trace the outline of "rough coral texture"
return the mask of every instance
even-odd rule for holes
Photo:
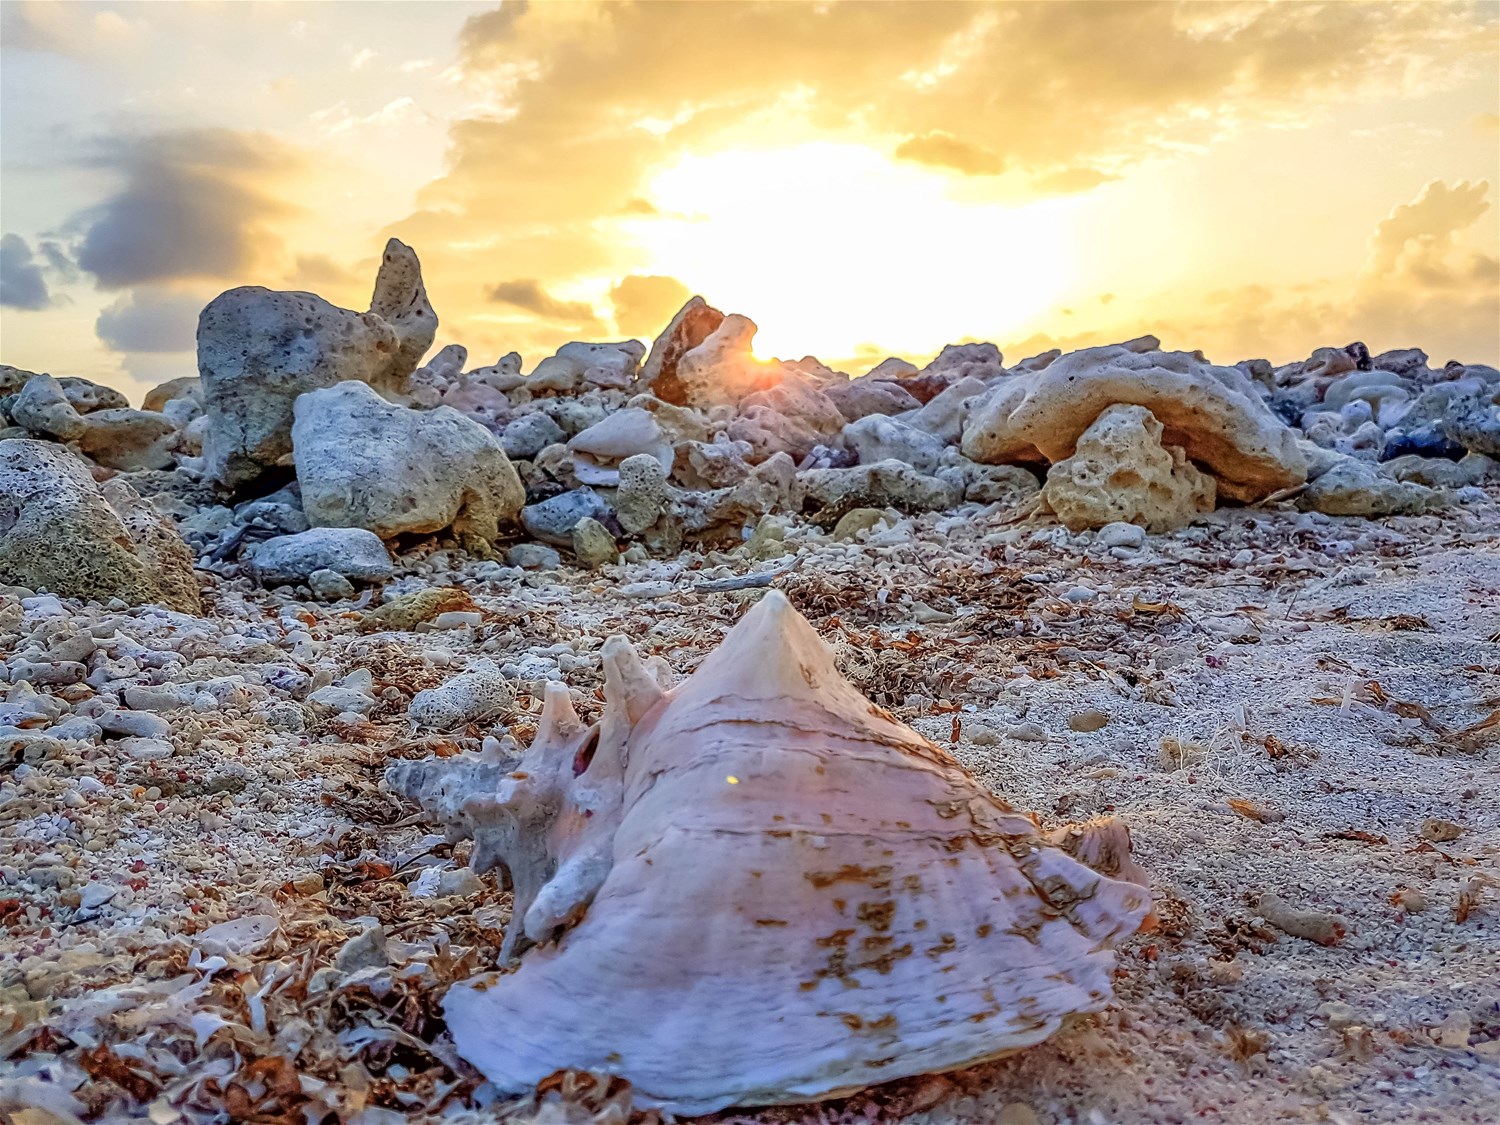
[[[114,481],[102,488],[94,482],[84,462],[60,447],[31,439],[0,440],[0,582],[98,602],[118,598],[132,605],[156,603],[190,614],[202,609],[191,555],[173,527],[126,485]]]
[[[524,488],[494,434],[448,406],[422,412],[384,401],[364,383],[348,382],[304,395],[297,400],[292,435],[296,468],[307,518],[314,526],[367,528],[383,538],[447,528],[493,542],[503,521],[515,519],[525,501]]]
[[[1072,455],[1079,436],[1111,405],[1128,404],[1146,407],[1164,427],[1163,444],[1178,447],[1217,479],[1220,494],[1247,502],[1305,482],[1308,467],[1292,432],[1266,406],[1243,370],[1208,364],[1199,353],[1139,351],[1127,344],[1081,350],[1065,355],[1042,370],[1005,379],[972,410],[963,430],[962,450],[970,459],[991,464],[1043,460],[1055,463]]]
[[[273,467],[291,450],[292,406],[299,395],[351,379],[366,383],[384,394],[399,394],[435,335],[437,319],[427,300],[415,254],[393,238],[386,248],[370,311],[361,313],[337,307],[312,293],[272,291],[256,285],[231,289],[212,300],[199,316],[198,361],[207,426],[204,442],[205,468],[211,479],[232,487],[251,482]]]
[[[1074,455],[1051,466],[1042,493],[1043,501],[1069,529],[1077,531],[1122,521],[1142,526],[1153,532],[1174,530],[1215,507],[1215,482],[1188,461],[1179,447],[1163,447],[1163,427],[1151,412],[1142,407],[1110,406],[1079,438]]]

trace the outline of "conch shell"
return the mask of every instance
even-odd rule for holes
[[[618,1074],[634,1085],[638,1104],[694,1115],[733,1105],[793,1103],[831,1097],[890,1079],[968,1066],[1043,1041],[1071,1014],[1100,1010],[1110,998],[1115,943],[1137,930],[1151,903],[1122,824],[1114,819],[1060,829],[1050,837],[981,787],[952,757],[863,698],[841,675],[812,626],[773,590],[754,606],[688,680],[668,691],[623,637],[605,643],[606,709],[599,725],[583,727],[560,685],[550,685],[537,737],[518,764],[474,756],[396,766],[388,780],[474,842],[474,868],[505,867],[514,887],[514,911],[501,957],[516,967],[454,985],[445,1002],[446,1020],[460,1052],[503,1091],[524,1092],[560,1068]]]

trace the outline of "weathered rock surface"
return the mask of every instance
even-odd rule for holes
[[[1308,468],[1292,431],[1265,406],[1247,376],[1240,369],[1212,366],[1195,353],[1136,350],[1134,344],[1080,350],[1064,356],[1037,373],[1007,378],[972,409],[963,433],[962,450],[970,459],[991,464],[1043,459],[1054,463],[1071,455],[1081,433],[1112,404],[1145,406],[1164,427],[1164,444],[1177,446],[1216,477],[1220,494],[1247,502],[1304,482]]]
[[[699,344],[683,354],[676,364],[676,381],[681,397],[677,400],[665,395],[652,383],[652,393],[671,401],[679,401],[700,408],[736,403],[753,392],[774,386],[785,377],[786,369],[780,362],[760,360],[752,354],[751,344],[758,327],[749,318],[738,314],[730,314]]]
[[[693,296],[678,312],[654,342],[638,376],[638,386],[661,400],[680,405],[687,401],[686,390],[679,381],[678,368],[683,356],[706,341],[724,320],[724,314],[708,305],[701,296]]]
[[[76,440],[87,430],[87,423],[68,399],[59,381],[46,374],[35,375],[26,382],[11,405],[9,412],[16,423],[35,435],[49,437],[65,442]]]
[[[1298,500],[1301,507],[1328,515],[1369,517],[1420,513],[1444,506],[1447,502],[1443,494],[1423,485],[1397,479],[1384,473],[1374,463],[1350,457],[1343,457],[1311,482]]]
[[[211,301],[199,317],[198,358],[207,425],[204,441],[205,470],[211,478],[232,487],[254,480],[290,452],[293,404],[300,394],[353,379],[390,395],[399,393],[436,335],[437,319],[428,303],[415,253],[394,238],[387,245],[369,312],[359,313],[340,308],[311,293],[273,291],[257,286],[233,288]]]
[[[379,536],[363,528],[317,527],[295,534],[279,536],[259,543],[246,553],[247,561],[258,579],[266,584],[307,582],[316,571],[330,570],[348,580],[367,581],[383,581],[393,574],[391,556]]]
[[[193,614],[201,610],[199,588],[193,573],[193,557],[171,524],[125,484],[112,482],[102,488],[93,481],[85,462],[56,445],[30,439],[0,440],[0,582],[50,591],[62,596],[101,601],[119,598],[131,605],[155,603]]]
[[[514,519],[524,503],[524,488],[494,434],[448,406],[422,412],[383,401],[367,384],[351,381],[303,395],[296,402],[292,442],[305,513],[313,526],[366,528],[383,538],[452,528],[457,535],[493,542],[502,522]]]
[[[892,507],[904,512],[939,510],[955,506],[962,500],[962,489],[952,483],[920,473],[910,465],[898,460],[887,460],[849,468],[812,469],[800,474],[799,479],[805,491],[804,507],[812,519],[824,526],[833,527],[843,515],[856,508],[877,508]]]
[[[1215,481],[1189,463],[1178,446],[1163,447],[1163,427],[1150,411],[1141,406],[1117,405],[1107,408],[1078,439],[1074,455],[1051,466],[1042,490],[1042,498],[1063,524],[1075,531],[1126,521],[1156,532],[1177,529],[1215,506]]]
[[[85,430],[76,440],[79,449],[101,465],[124,471],[158,470],[172,468],[175,462],[172,453],[178,439],[178,428],[171,418],[162,413],[126,408],[109,408],[84,415]]]

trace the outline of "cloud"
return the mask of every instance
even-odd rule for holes
[[[999,155],[987,149],[970,144],[942,131],[934,131],[904,140],[894,151],[896,158],[933,166],[951,168],[968,175],[995,175],[1005,170],[1005,162]]]
[[[1015,203],[1087,191],[1148,161],[1171,159],[1256,128],[1304,125],[1348,103],[1394,103],[1405,97],[1470,84],[1492,56],[1495,14],[1483,5],[939,3],[723,4],[505,3],[465,22],[448,78],[463,84],[473,106],[450,125],[447,170],[419,192],[416,207],[387,231],[418,246],[435,300],[449,323],[464,322],[475,349],[554,347],[561,330],[538,298],[552,292],[605,292],[617,278],[669,271],[696,285],[681,256],[655,261],[647,253],[670,237],[693,237],[654,188],[659,175],[692,159],[732,151],[785,151],[810,142],[853,145],[956,172],[952,192]],[[489,294],[499,259],[509,278],[535,279],[537,291],[499,316]],[[763,175],[795,179],[799,169],[767,159]]]
[[[491,287],[486,294],[490,301],[512,305],[546,319],[574,324],[597,323],[597,317],[592,307],[586,303],[562,301],[549,295],[537,280],[527,279],[499,283]]]
[[[1500,134],[1500,114],[1494,113],[1482,113],[1474,115],[1470,122],[1472,127],[1484,134],[1492,136]]]
[[[95,323],[96,334],[103,344],[112,351],[127,353],[179,353],[195,351],[198,317],[206,302],[199,296],[147,287],[134,289],[118,298],[101,312]]]
[[[1443,181],[1435,179],[1429,182],[1414,202],[1399,205],[1377,225],[1372,241],[1370,272],[1381,275],[1397,269],[1430,268],[1452,245],[1454,235],[1477,221],[1491,206],[1485,198],[1489,187],[1488,182],[1459,181],[1451,187]]]
[[[627,276],[611,289],[610,297],[618,330],[627,336],[651,338],[661,331],[692,295],[691,290],[675,278],[665,276],[632,274]]]
[[[529,0],[505,0],[496,9],[469,18],[462,27],[459,38],[460,51],[463,62],[468,66],[483,65],[494,60],[503,50],[517,23],[529,9]]]
[[[74,257],[106,289],[183,279],[237,279],[254,272],[281,247],[269,224],[294,210],[267,190],[280,177],[299,166],[300,158],[287,146],[264,135],[219,128],[180,131],[112,142],[96,163],[123,174],[124,186],[101,204],[75,215],[69,225],[82,231]]]
[[[9,233],[0,238],[0,307],[33,311],[47,308],[51,303],[50,293],[40,265],[35,259],[28,243],[19,235]]]

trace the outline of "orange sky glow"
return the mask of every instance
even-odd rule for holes
[[[365,308],[383,239],[395,234],[418,249],[445,343],[464,343],[476,366],[515,348],[530,367],[569,339],[649,338],[692,292],[758,322],[761,355],[816,356],[856,375],[891,353],[921,362],[951,341],[994,340],[1009,357],[1154,333],[1169,347],[1201,348],[1217,361],[1300,358],[1320,345],[1423,346],[1435,360],[1499,361],[1500,3],[1468,3],[714,3],[38,3],[4,0],[0,218],[4,232],[0,359],[17,366],[117,383],[137,398],[149,384],[192,372],[195,314],[215,293],[239,283],[309,289],[345,306]]]

